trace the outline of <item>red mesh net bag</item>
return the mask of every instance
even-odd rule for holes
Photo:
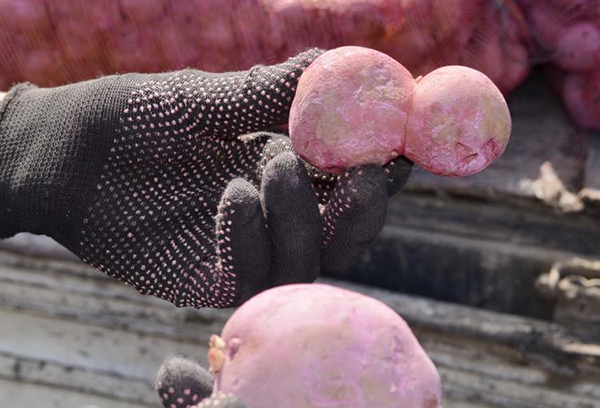
[[[5,90],[14,82],[29,81],[45,86],[58,85],[118,72],[152,72],[177,69],[188,66],[210,71],[223,71],[244,69],[258,63],[275,63],[311,46],[330,48],[345,45],[361,45],[385,52],[405,65],[416,75],[425,74],[442,65],[460,64],[470,66],[484,72],[505,92],[514,89],[528,73],[528,27],[513,0],[194,0],[105,0],[101,2],[85,2],[77,0],[0,0],[0,89]]]
[[[600,0],[216,0],[105,0],[101,2],[85,2],[77,0],[0,0],[0,90],[6,90],[14,83],[28,81],[44,86],[54,86],[118,72],[155,72],[190,67],[211,71],[243,70],[257,63],[275,63],[309,47],[333,48],[344,45],[361,45],[385,52],[405,65],[415,75],[423,75],[440,66],[458,64],[472,67],[487,74],[504,93],[510,93],[527,75],[532,62],[547,62],[552,84],[562,97],[575,124],[600,130]]]
[[[546,70],[550,82],[562,97],[566,108],[576,124],[583,127],[600,130],[600,0],[518,0],[530,25],[530,33],[536,44],[539,52],[544,54],[549,65]]]

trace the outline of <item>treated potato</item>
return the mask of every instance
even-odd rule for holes
[[[405,129],[410,107],[410,99],[415,81],[409,71],[392,58],[380,52],[366,48],[350,46],[337,48],[320,55],[301,76],[291,108],[289,120],[291,141],[298,154],[308,162],[324,171],[336,174],[343,173],[347,168],[367,164],[383,165],[402,154],[405,141]]]
[[[571,71],[588,71],[596,69],[600,63],[600,29],[594,24],[586,22],[580,22],[580,23],[565,27],[557,41],[556,50],[557,55],[556,62],[561,68]]]
[[[252,298],[235,312],[226,324],[220,337],[212,337],[209,359],[216,376],[213,392],[229,392],[237,396],[252,408],[320,408],[325,407],[350,408],[439,408],[441,400],[441,387],[438,372],[403,319],[393,310],[379,301],[361,294],[324,284],[295,284],[270,289]]]
[[[484,169],[503,153],[508,143],[511,130],[511,119],[508,107],[502,94],[489,78],[480,72],[463,66],[448,66],[437,69],[421,79],[415,88],[412,100],[412,107],[408,122],[405,156],[427,170],[443,176],[464,176],[474,174]]]

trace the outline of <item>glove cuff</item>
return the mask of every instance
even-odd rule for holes
[[[5,117],[12,107],[14,101],[18,99],[25,91],[37,87],[29,83],[21,83],[13,87],[0,102],[0,239],[8,238],[23,230],[18,215],[18,207],[13,188],[13,170],[15,166],[22,158],[20,152],[20,146],[14,143],[15,135],[10,135],[7,129]]]
[[[3,97],[5,98],[0,99],[0,135],[2,131],[2,123],[4,115],[8,108],[11,102],[23,92],[28,89],[36,87],[36,86],[30,83],[26,82],[27,83],[21,83],[16,85],[10,89],[8,93]]]

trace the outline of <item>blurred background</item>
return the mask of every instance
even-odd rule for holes
[[[348,44],[380,49],[405,65],[417,77],[445,65],[467,65],[488,75],[507,97],[513,120],[513,132],[506,153],[483,173],[458,179],[441,178],[416,168],[403,194],[391,199],[386,228],[361,262],[343,275],[323,277],[327,282],[350,287],[385,301],[404,316],[442,373],[446,408],[600,408],[600,87],[600,0],[11,0],[0,0],[0,92],[24,80],[43,86],[58,86],[113,73],[166,71],[189,67],[215,72],[247,69],[255,64],[273,64],[310,47],[332,48]],[[0,245],[0,407],[159,407],[152,385],[157,368],[168,354],[184,354],[206,363],[208,336],[218,333],[232,311],[176,309],[166,302],[146,297],[88,267],[48,238],[22,234]]]

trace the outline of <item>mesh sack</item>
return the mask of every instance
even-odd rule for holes
[[[532,38],[536,46],[536,54],[542,57],[548,64],[546,71],[548,78],[561,97],[567,110],[576,125],[600,131],[600,0],[518,0],[528,21]]]
[[[509,92],[521,82],[528,72],[528,37],[514,0],[192,0],[106,0],[102,2],[83,2],[76,0],[0,0],[0,90],[9,88],[12,83],[28,81],[44,86],[54,86],[118,72],[156,72],[191,67],[209,71],[228,71],[246,69],[258,63],[273,63],[282,61],[309,47],[332,48],[344,45],[359,45],[383,51],[407,66],[416,75],[423,75],[442,65],[461,64],[471,66],[484,72],[505,92]]]

